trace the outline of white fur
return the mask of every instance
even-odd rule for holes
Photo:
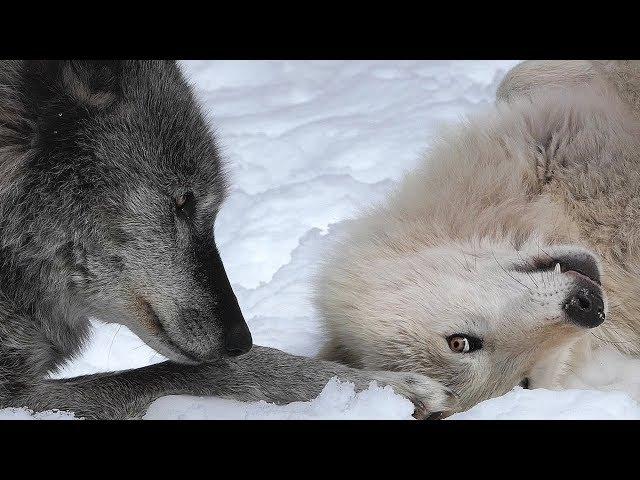
[[[410,370],[429,375],[448,386],[460,397],[459,409],[465,409],[487,398],[505,393],[526,377],[534,387],[558,388],[568,370],[580,367],[594,347],[610,343],[623,353],[640,354],[640,281],[640,148],[635,86],[640,84],[635,64],[627,62],[527,62],[509,73],[498,91],[499,102],[493,109],[443,133],[442,140],[431,149],[423,166],[409,174],[389,200],[352,221],[325,261],[318,275],[315,302],[323,318],[328,340],[321,356],[366,369]],[[561,307],[576,282],[570,274],[551,271],[522,272],[514,268],[541,256],[554,257],[564,253],[597,257],[602,271],[607,320],[602,326],[590,331],[568,322]],[[455,333],[472,334],[482,339],[484,348],[467,354],[452,352],[445,338]]]

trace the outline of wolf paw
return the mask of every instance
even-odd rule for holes
[[[391,386],[395,392],[409,399],[414,405],[415,409],[413,414],[414,418],[421,420],[426,419],[439,419],[444,418],[452,413],[456,402],[456,397],[454,393],[439,382],[428,377],[416,373],[406,372],[375,372],[375,378],[378,383]]]

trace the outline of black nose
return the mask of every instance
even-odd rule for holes
[[[224,328],[223,340],[226,354],[230,356],[238,356],[248,352],[252,346],[252,336],[235,297],[232,292],[227,298],[227,302],[224,303],[224,308],[219,311],[219,318],[221,318]]]
[[[593,328],[603,323],[605,319],[604,304],[603,298],[600,289],[593,287],[580,286],[568,297],[563,306],[563,308],[570,320],[576,324],[586,328]]]
[[[252,347],[252,336],[245,322],[243,321],[234,325],[225,332],[224,341],[225,352],[230,356],[238,356],[247,353]]]
[[[217,301],[214,314],[222,326],[224,351],[228,356],[238,356],[248,352],[252,346],[252,336],[242,314],[241,310],[228,278],[218,251],[215,245],[209,245],[209,248],[198,252],[205,258],[199,258],[203,268],[204,276],[208,281],[208,285]]]

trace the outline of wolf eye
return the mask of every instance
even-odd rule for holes
[[[454,352],[459,353],[468,353],[480,349],[482,346],[482,341],[476,337],[471,336],[467,335],[455,334],[447,337],[448,344],[450,349]]]
[[[180,213],[185,213],[189,216],[193,216],[195,205],[195,197],[192,191],[188,191],[178,196],[175,200],[176,210]]]

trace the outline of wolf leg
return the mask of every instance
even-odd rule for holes
[[[270,348],[256,346],[246,355],[210,363],[196,364],[183,364],[165,362],[137,369],[110,373],[103,373],[67,379],[45,380],[14,394],[11,406],[24,406],[37,411],[52,409],[68,410],[86,419],[116,419],[141,418],[151,402],[162,396],[180,394],[219,396],[244,401],[263,400],[280,404],[314,399],[333,376],[354,383],[357,390],[366,389],[374,379],[381,385],[390,385],[395,391],[411,400],[416,406],[416,416],[423,417],[433,413],[451,410],[454,399],[450,392],[436,381],[418,374],[356,370],[336,363],[295,356]]]

